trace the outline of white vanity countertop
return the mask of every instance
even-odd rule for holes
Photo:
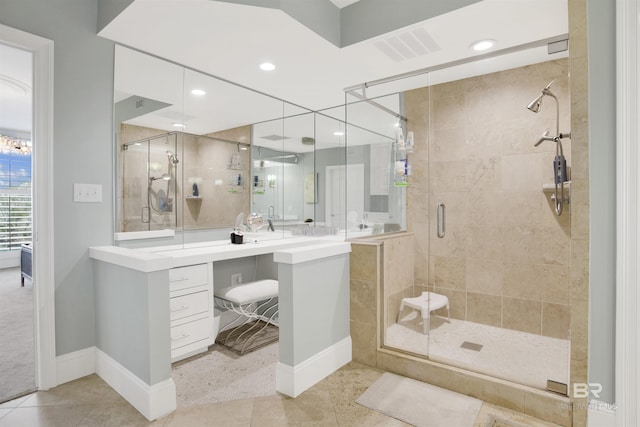
[[[91,258],[141,271],[148,272],[214,261],[219,261],[272,253],[282,251],[287,252],[280,255],[282,262],[293,263],[349,252],[350,244],[343,241],[313,237],[295,237],[283,239],[258,241],[257,243],[232,244],[227,241],[218,241],[175,247],[132,249],[114,246],[91,247],[89,254]]]

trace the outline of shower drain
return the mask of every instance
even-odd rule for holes
[[[483,347],[483,345],[471,342],[465,341],[459,346],[462,348],[471,350],[476,351],[480,351]]]

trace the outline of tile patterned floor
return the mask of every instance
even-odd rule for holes
[[[438,316],[432,316],[430,335],[423,335],[421,320],[414,312],[406,316],[398,323],[391,325],[386,331],[385,342],[387,346],[420,354],[429,355],[430,359],[517,383],[545,390],[547,379],[568,384],[569,366],[569,340],[553,338],[455,319],[451,319],[450,323]],[[464,341],[481,344],[483,348],[479,351],[460,348]]]
[[[148,421],[96,375],[91,375],[44,392],[38,392],[0,405],[0,427],[61,427],[80,426],[84,427],[129,426],[197,427],[208,426],[258,426],[262,427],[299,426],[407,426],[407,424],[359,405],[354,401],[384,372],[353,362],[339,370],[294,399],[279,395],[210,404],[181,407],[168,416],[152,422]],[[473,427],[484,427],[496,425],[494,421],[498,420],[501,426],[525,426],[548,427],[554,426],[536,419],[485,403],[482,407]]]

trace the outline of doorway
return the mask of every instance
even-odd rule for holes
[[[339,165],[326,166],[325,198],[326,202],[325,220],[327,224],[332,225],[339,230],[344,230],[355,227],[363,220],[364,206],[364,164],[361,163],[357,164]],[[348,182],[349,196],[345,195],[346,182]]]
[[[56,385],[55,322],[54,278],[53,267],[53,170],[53,41],[0,24],[0,45],[21,51],[30,58],[31,81],[31,110],[26,120],[31,124],[29,137],[33,139],[32,147],[28,150],[26,143],[13,141],[11,149],[16,151],[31,151],[33,167],[30,192],[22,188],[13,193],[30,193],[31,205],[31,224],[32,272],[33,281],[25,280],[25,288],[30,289],[32,293],[31,314],[32,324],[31,328],[33,358],[29,365],[34,378],[32,387],[39,390],[46,390]],[[21,274],[20,263],[14,263],[14,272],[17,276],[16,286],[21,288]],[[24,90],[19,83],[9,79],[3,79],[12,90]],[[5,74],[5,66],[13,65],[2,58],[0,73]],[[3,357],[12,353],[3,347],[0,353]],[[16,185],[19,180],[20,172],[14,175]],[[22,246],[15,235],[14,245]],[[0,117],[5,118],[6,114],[2,111]],[[5,174],[0,175],[1,179],[7,178]],[[29,390],[28,385],[22,393]],[[20,250],[14,257],[19,257]]]

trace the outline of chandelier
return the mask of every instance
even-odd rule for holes
[[[31,153],[32,145],[30,140],[21,139],[5,135],[0,135],[0,152],[6,154],[17,154],[30,155]]]

